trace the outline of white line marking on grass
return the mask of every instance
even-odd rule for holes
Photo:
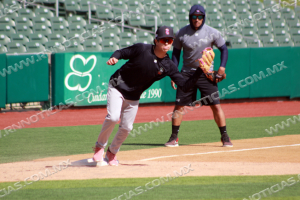
[[[200,153],[188,154],[176,155],[164,156],[156,157],[145,159],[139,160],[141,161],[145,161],[154,160],[162,158],[168,158],[173,157],[184,156],[201,155],[212,154],[221,153],[236,152],[247,151],[256,150],[267,149],[276,148],[287,147],[300,146],[300,144],[294,144],[292,145],[285,145],[279,146],[263,147],[258,148],[242,149],[235,150],[223,151],[218,151],[208,152]]]

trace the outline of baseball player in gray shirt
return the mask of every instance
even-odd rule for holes
[[[191,77],[199,65],[195,60],[197,60],[201,52],[206,48],[216,46],[221,52],[221,64],[216,77],[222,77],[225,73],[225,68],[228,57],[228,51],[224,40],[219,31],[205,24],[205,9],[200,5],[193,5],[190,10],[189,16],[190,24],[180,29],[176,34],[173,47],[172,61],[178,66],[180,57],[181,49],[183,49],[183,65],[181,73],[186,78]],[[178,146],[178,134],[180,125],[182,121],[182,112],[185,106],[190,106],[196,99],[197,88],[201,93],[201,98],[214,96],[214,98],[206,98],[200,103],[211,107],[215,121],[220,130],[222,143],[224,147],[231,147],[233,146],[227,133],[225,116],[220,104],[217,83],[210,81],[203,73],[199,78],[194,87],[187,92],[183,92],[179,87],[177,91],[173,118],[172,121],[172,132],[170,140],[164,145],[168,147],[174,147]],[[172,80],[172,87],[176,89],[174,82]],[[210,70],[213,71],[213,64]]]

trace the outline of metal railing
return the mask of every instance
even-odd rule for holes
[[[155,20],[155,31],[157,30],[157,16],[153,15],[150,15],[138,12],[133,11],[126,9],[119,8],[117,7],[109,6],[93,2],[88,1],[88,18],[89,24],[91,24],[91,20],[107,23],[108,23],[108,21],[107,20],[103,20],[94,18],[92,18],[91,13],[91,4],[98,6],[106,7],[112,9],[120,10],[122,14],[121,15],[121,20],[122,24],[111,22],[109,22],[122,27],[122,32],[124,32],[124,27],[127,28],[142,30],[142,31],[149,32],[154,34],[156,33],[152,31],[150,31],[136,27],[127,25],[124,24],[124,12],[133,13],[140,15],[148,16],[149,17],[153,17]],[[116,16],[115,19],[117,18]]]

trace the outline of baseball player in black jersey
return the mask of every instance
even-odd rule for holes
[[[221,64],[216,76],[216,77],[221,79],[225,72],[225,68],[228,56],[228,52],[225,41],[222,37],[220,32],[213,28],[205,24],[205,9],[200,5],[193,5],[190,10],[189,16],[190,24],[180,29],[176,34],[173,46],[172,61],[178,66],[181,50],[183,48],[183,65],[181,73],[186,78],[190,78],[198,66],[199,63],[194,61],[199,57],[200,53],[208,47],[212,48],[214,44],[221,52]],[[196,100],[197,89],[199,89],[201,93],[201,97],[209,97],[200,103],[211,107],[215,121],[219,128],[221,135],[221,140],[224,147],[231,147],[233,146],[227,133],[226,126],[225,116],[220,104],[217,84],[218,80],[214,82],[208,79],[204,73],[203,73],[197,81],[194,87],[187,92],[183,91],[178,87],[174,111],[175,114],[172,120],[172,132],[170,140],[164,145],[168,147],[174,147],[178,146],[178,134],[180,125],[182,121],[182,113],[184,106],[188,106]],[[173,81],[171,86],[176,89]],[[213,64],[210,70],[213,71]],[[212,95],[215,98],[211,98]]]
[[[107,94],[107,114],[97,141],[95,147],[95,153],[93,157],[94,161],[99,162],[98,165],[118,165],[116,154],[132,129],[137,112],[141,94],[156,81],[168,76],[184,91],[188,91],[192,87],[203,72],[199,67],[187,81],[178,70],[177,66],[173,63],[167,54],[167,52],[171,47],[174,36],[172,27],[163,26],[156,31],[156,37],[154,41],[155,45],[139,43],[126,48],[115,51],[107,62],[108,65],[113,65],[117,63],[119,59],[130,59],[126,63],[111,76]],[[121,119],[118,130],[113,140],[106,153],[105,159],[103,159],[104,149],[107,145],[108,139],[116,124]]]

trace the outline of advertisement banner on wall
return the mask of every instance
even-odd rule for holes
[[[67,104],[71,102],[76,102],[76,106],[106,105],[107,101],[107,91],[109,80],[112,74],[124,64],[127,60],[120,60],[115,66],[107,65],[106,63],[112,53],[90,53],[84,52],[82,53],[72,53],[56,54],[54,55],[53,75],[53,105],[59,105],[59,103]],[[162,92],[163,94],[162,82],[156,82],[141,95],[140,103],[162,102]]]

